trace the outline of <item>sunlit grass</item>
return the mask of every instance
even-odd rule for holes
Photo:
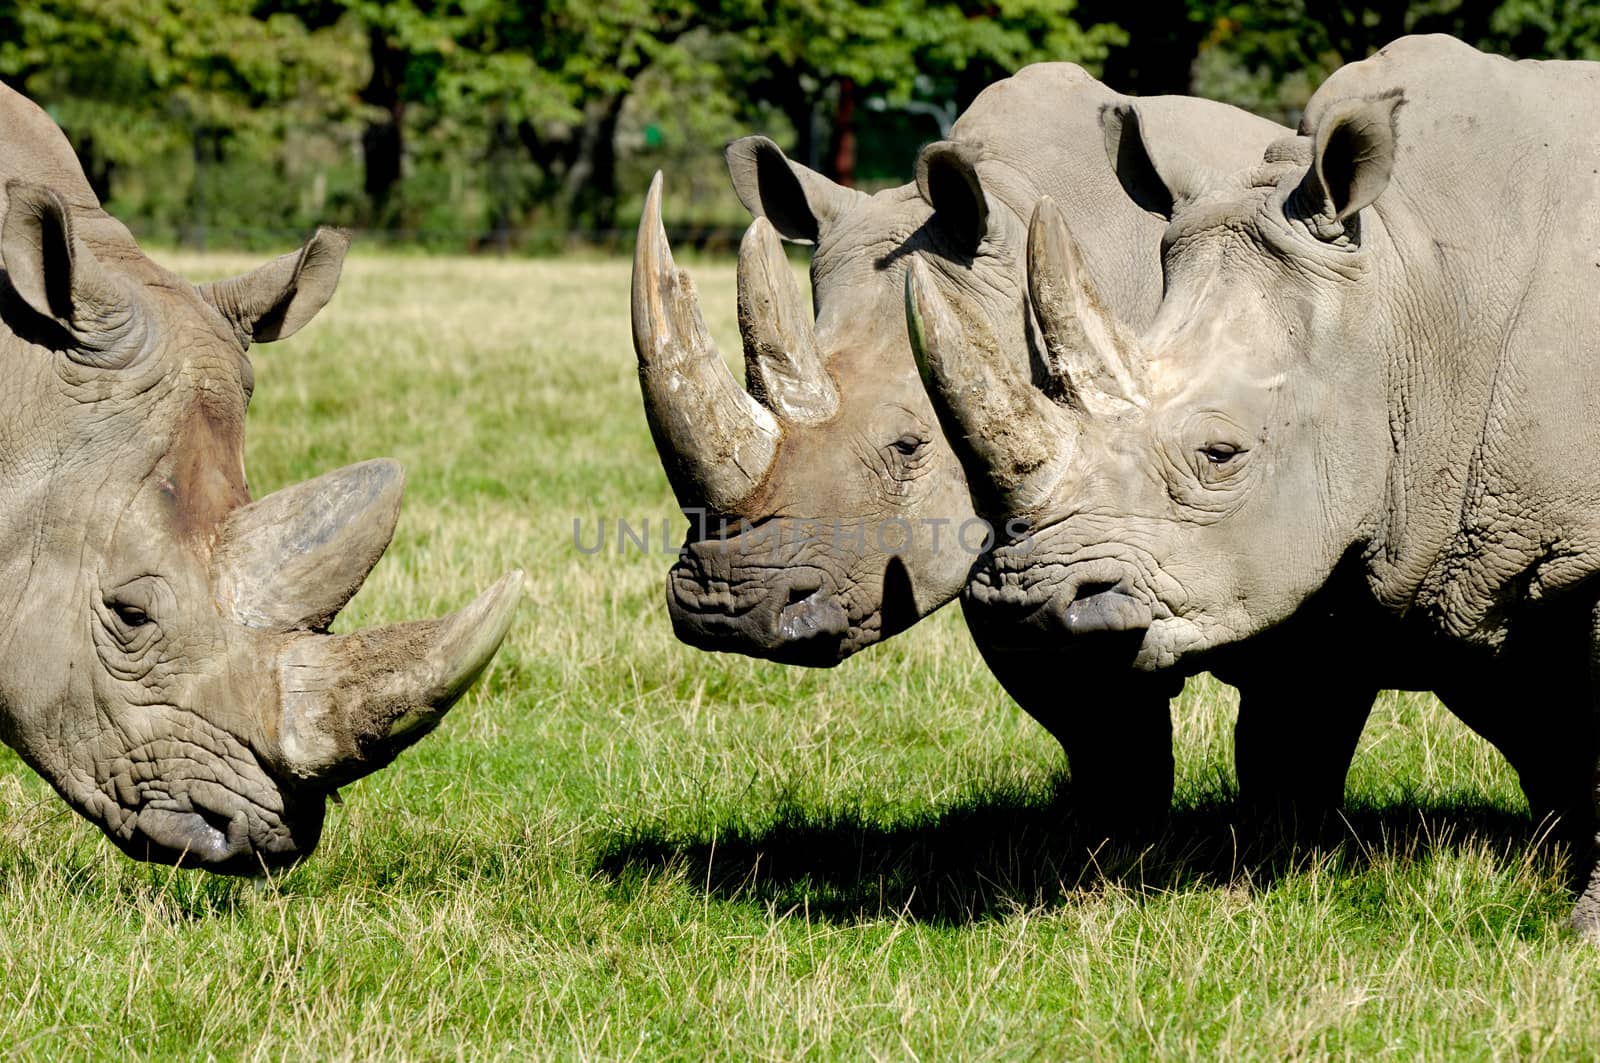
[[[1177,707],[1180,784],[1171,833],[1148,851],[1085,851],[1067,826],[1060,751],[991,681],[952,611],[830,672],[804,671],[690,650],[672,640],[662,599],[663,555],[574,550],[572,522],[676,517],[640,412],[627,321],[627,264],[357,257],[330,309],[291,342],[259,349],[248,466],[258,495],[352,461],[391,454],[406,463],[410,487],[395,544],[340,626],[396,620],[453,609],[512,566],[528,570],[529,599],[491,674],[429,739],[388,770],[347,789],[311,862],[271,883],[226,880],[128,863],[8,754],[0,778],[0,1043],[34,1058],[214,1057],[982,1058],[1591,1057],[1600,1052],[1600,961],[1565,932],[1565,869],[1558,855],[1534,849],[1514,776],[1497,756],[1424,696],[1384,697],[1353,768],[1349,825],[1290,846],[1240,833],[1231,796],[1232,694],[1210,681],[1194,681]],[[692,263],[712,328],[733,348],[732,268]],[[183,256],[172,263],[197,279],[254,263]]]

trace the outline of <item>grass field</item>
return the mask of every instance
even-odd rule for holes
[[[673,641],[663,605],[664,554],[574,549],[573,520],[649,519],[656,549],[662,520],[676,515],[640,412],[627,320],[624,261],[506,262],[356,256],[329,311],[289,343],[257,349],[248,463],[257,495],[358,459],[393,454],[409,468],[408,498],[394,545],[340,628],[454,609],[509,567],[528,569],[530,598],[490,674],[435,734],[389,769],[347,789],[310,863],[272,882],[228,880],[129,863],[7,752],[0,765],[0,1043],[27,1057],[420,1058],[555,1056],[565,1058],[1592,1058],[1600,1054],[1600,954],[1570,938],[1561,858],[1534,847],[1515,778],[1498,756],[1425,697],[1384,697],[1352,770],[1349,828],[1321,847],[1265,847],[1233,828],[1230,696],[1214,682],[1192,681],[1177,708],[1180,786],[1171,834],[1148,852],[1085,852],[1063,831],[1062,759],[1056,746],[988,678],[953,610],[831,672],[805,671],[694,651]],[[695,265],[711,327],[733,348],[732,265]],[[197,280],[252,263],[182,256],[171,261]]]

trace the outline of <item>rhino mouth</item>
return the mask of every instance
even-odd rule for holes
[[[328,788],[292,783],[276,775],[241,741],[193,712],[152,713],[164,736],[95,758],[93,768],[69,778],[91,776],[98,781],[82,790],[71,783],[62,794],[127,855],[137,860],[235,875],[256,875],[293,866],[316,848],[322,832]]]
[[[1017,558],[1001,557],[977,570],[965,593],[968,611],[985,627],[1005,633],[1000,647],[1033,650],[1061,646],[1064,640],[1089,639],[1109,650],[1111,642],[1135,652],[1153,625],[1173,615],[1154,591],[1143,567],[1117,557],[1095,557],[1064,563],[1038,562],[1020,565]]]
[[[106,832],[125,854],[137,860],[231,875],[254,875],[291,868],[317,847],[326,808],[321,797],[311,801],[299,802],[291,815],[277,820],[263,836],[253,815],[241,808],[230,812],[198,805],[187,811],[148,805],[135,811],[129,828]]]
[[[847,641],[851,630],[850,618],[829,577],[818,569],[805,567],[765,569],[748,578],[711,573],[691,557],[674,566],[668,581],[668,608],[676,638],[701,650],[735,653],[803,666],[830,667],[848,655]]]

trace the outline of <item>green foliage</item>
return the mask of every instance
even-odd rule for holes
[[[737,226],[744,216],[721,176],[717,148],[731,137],[758,130],[825,172],[849,165],[851,135],[857,144],[855,175],[869,182],[904,180],[917,145],[940,134],[928,108],[958,109],[994,80],[1036,60],[1076,60],[1132,92],[1195,91],[1292,122],[1326,74],[1403,33],[1442,31],[1517,57],[1600,57],[1600,8],[1578,0],[1369,0],[1353,5],[1330,0],[1153,0],[1134,13],[1115,0],[802,0],[544,0],[37,0],[0,0],[0,78],[39,99],[68,130],[95,187],[138,229],[187,240],[259,241],[323,221],[387,231],[402,239],[447,247],[561,246],[571,228],[611,242],[629,229],[642,184],[656,167],[672,171],[674,217],[683,223]]]
[[[764,6],[731,23],[745,42],[752,72],[772,66],[825,79],[848,78],[864,89],[880,91],[899,101],[911,97],[919,77],[949,77],[975,66],[987,76],[1011,72],[1029,63],[1049,59],[1094,64],[1104,57],[1108,45],[1126,39],[1117,27],[1105,24],[1083,29],[1071,17],[1073,3],[1056,0],[1006,0],[993,4],[907,0],[865,5],[849,0],[800,0]]]
[[[222,135],[274,139],[305,121],[327,123],[349,120],[364,65],[349,21],[311,32],[291,14],[258,15],[256,5],[244,0],[213,0],[199,5],[163,0],[44,0],[0,8],[0,25],[9,30],[0,41],[0,75],[46,104],[79,144],[91,139],[104,158],[116,165],[140,164],[192,145],[196,130]]]
[[[1287,0],[1272,4],[1240,3],[1229,0],[1189,0],[1190,17],[1208,28],[1194,67],[1194,90],[1281,119],[1294,120],[1321,80],[1342,64],[1364,58],[1398,36],[1414,33],[1448,33],[1484,49],[1517,58],[1591,59],[1600,57],[1600,8],[1581,0],[1434,0],[1346,3],[1329,0]]]
[[[635,162],[628,175],[663,160],[648,157],[664,140],[712,159],[716,143],[754,124],[795,131],[804,109],[841,81],[903,101],[930,83],[945,93],[956,78],[988,80],[1040,57],[1093,59],[1118,37],[1113,27],[1081,28],[1070,18],[1071,3],[1013,0],[993,5],[907,0],[879,6],[820,0],[761,5],[742,0],[705,4],[674,0],[434,3],[429,0],[163,0],[46,0],[39,4],[0,3],[0,75],[50,107],[83,154],[92,179],[139,228],[183,235],[301,227],[307,206],[332,211],[324,220],[420,233],[451,230],[461,244],[518,227],[609,229],[617,221],[619,164]],[[617,149],[625,111],[637,96],[633,129],[654,131]],[[262,184],[309,178],[316,193],[276,194]],[[362,156],[365,176],[352,174],[340,159]]]

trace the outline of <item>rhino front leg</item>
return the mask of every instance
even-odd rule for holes
[[[1600,762],[1600,718],[1600,603],[1591,611],[1591,637],[1589,649],[1589,689],[1588,706],[1591,711],[1587,747],[1591,754],[1588,775],[1590,798],[1586,835],[1578,849],[1580,892],[1571,917],[1571,923],[1575,931],[1590,941],[1600,944]]]
[[[1097,673],[1079,667],[1019,669],[1013,659],[990,658],[991,666],[1011,696],[1060,743],[1067,757],[1074,815],[1087,838],[1141,838],[1160,830],[1169,816],[1174,786],[1174,765],[1170,703],[1182,679],[1124,671]]]
[[[1072,702],[1064,711],[1039,713],[1024,705],[1057,738],[1066,754],[1070,773],[1073,807],[1080,824],[1089,836],[1145,837],[1159,830],[1169,817],[1174,785],[1174,763],[1169,692],[1137,676],[1133,683],[1125,673],[1113,683],[1076,685]]]
[[[1289,825],[1317,828],[1343,804],[1347,773],[1377,691],[1372,683],[1344,676],[1330,677],[1308,669],[1292,676],[1276,672],[1239,683],[1240,702],[1235,731],[1235,759],[1241,806],[1248,816],[1272,818]]]
[[[1169,816],[1174,786],[1174,770],[1170,702],[1182,689],[1183,677],[1176,673],[1146,673],[1128,667],[1138,642],[1109,641],[1072,652],[1050,647],[1020,650],[993,641],[962,600],[971,633],[987,665],[1010,696],[1060,743],[1067,757],[1074,814],[1086,837],[1144,837],[1162,828]]]

